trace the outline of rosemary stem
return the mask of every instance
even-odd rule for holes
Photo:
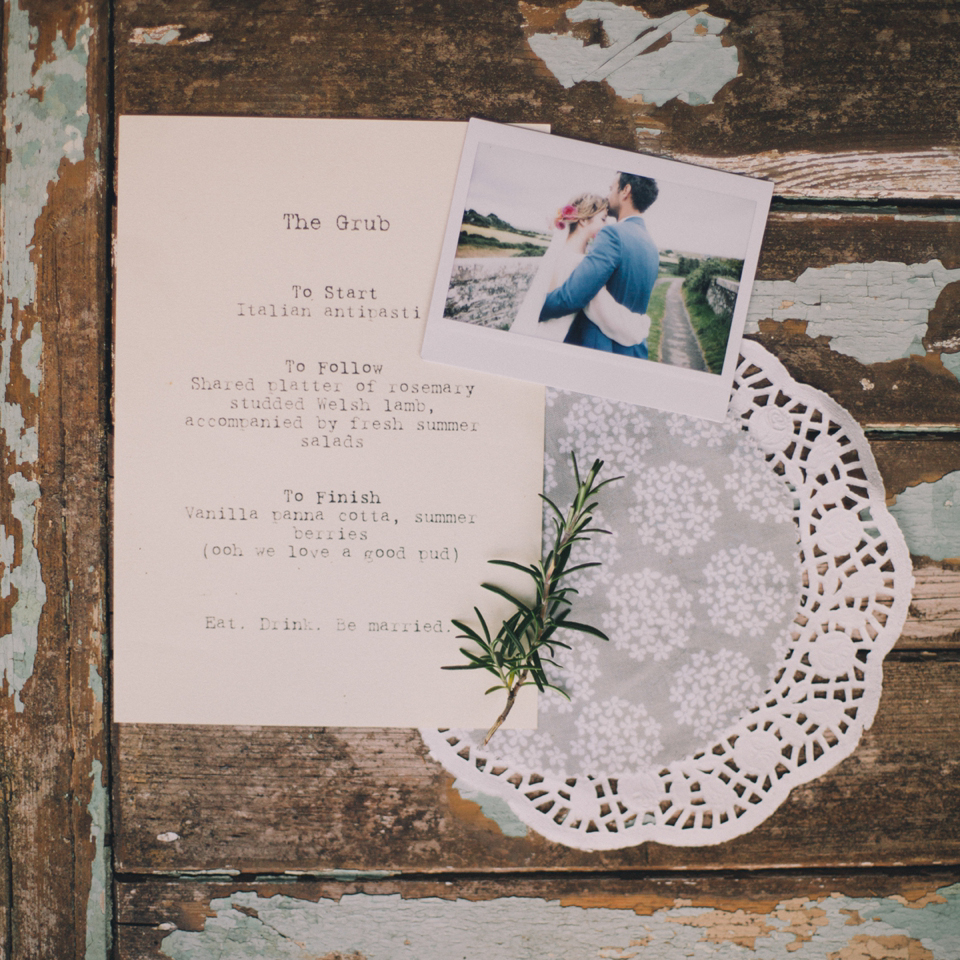
[[[564,690],[550,682],[545,666],[559,667],[553,659],[555,646],[568,648],[568,644],[552,636],[558,628],[588,633],[606,641],[607,636],[594,627],[567,620],[567,612],[571,605],[568,595],[577,592],[574,588],[561,586],[572,548],[577,541],[589,539],[585,534],[609,532],[588,527],[596,504],[589,501],[595,492],[612,481],[595,482],[603,463],[597,459],[585,477],[581,478],[574,455],[573,465],[578,491],[565,517],[549,498],[542,496],[554,512],[555,544],[541,563],[524,567],[512,561],[490,561],[522,571],[533,578],[537,599],[530,605],[502,588],[485,582],[482,586],[510,601],[517,609],[493,637],[479,609],[475,608],[484,636],[460,621],[452,621],[463,631],[458,638],[474,641],[482,649],[476,653],[461,647],[470,664],[450,666],[443,669],[483,669],[497,676],[498,684],[489,691],[506,689],[507,699],[503,710],[482,741],[485,747],[510,714],[522,686],[534,683],[541,691],[552,688],[566,695]],[[577,570],[599,564],[591,562],[572,569]]]
[[[480,746],[485,747],[492,737],[500,727],[507,717],[512,708],[519,690],[522,685],[525,681],[527,676],[527,671],[523,671],[515,680],[512,686],[509,686],[507,700],[503,710],[487,733]]]

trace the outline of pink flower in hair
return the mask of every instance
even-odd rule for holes
[[[560,228],[566,223],[575,221],[579,219],[576,207],[568,204],[558,210],[554,224],[556,228]]]

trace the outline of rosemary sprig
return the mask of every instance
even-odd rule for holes
[[[483,669],[493,674],[498,682],[487,690],[487,694],[503,689],[507,694],[506,705],[480,745],[485,746],[509,714],[522,687],[534,685],[541,691],[551,688],[568,697],[567,693],[547,680],[545,665],[558,666],[553,659],[557,648],[570,649],[570,645],[557,638],[558,628],[589,634],[607,641],[607,635],[594,627],[570,620],[571,594],[577,594],[575,588],[561,585],[562,579],[582,569],[600,565],[597,561],[567,566],[574,543],[589,540],[588,534],[611,532],[590,526],[597,503],[592,499],[600,489],[620,477],[595,482],[604,462],[597,460],[582,480],[573,454],[573,469],[578,491],[565,516],[550,498],[540,495],[552,510],[555,539],[553,548],[537,563],[526,566],[508,560],[491,560],[490,563],[515,569],[529,576],[535,585],[535,601],[528,603],[492,583],[482,583],[483,588],[509,601],[517,610],[503,622],[496,635],[492,636],[482,613],[475,607],[482,634],[461,620],[451,621],[461,632],[457,638],[472,641],[480,650],[460,648],[468,663],[448,666],[442,669]]]

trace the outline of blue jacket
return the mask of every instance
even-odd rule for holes
[[[649,235],[641,217],[633,216],[623,221],[605,226],[598,234],[583,260],[562,285],[548,294],[540,314],[541,321],[573,313],[577,315],[566,337],[565,342],[627,355],[647,357],[646,343],[631,347],[624,347],[607,337],[581,311],[602,287],[606,286],[615,300],[634,312],[645,313],[659,270],[659,252]]]

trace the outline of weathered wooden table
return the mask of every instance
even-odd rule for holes
[[[209,0],[5,0],[3,33],[0,957],[703,957],[960,958],[960,279],[936,272],[939,286],[911,297],[936,267],[960,269],[960,12],[954,3],[879,0],[867,6],[824,0],[774,5],[745,0],[686,11],[607,81],[589,78],[636,9],[588,2],[304,0],[218,4]],[[885,668],[885,691],[874,727],[832,773],[797,790],[760,828],[725,845],[685,849],[648,844],[609,853],[584,853],[547,843],[479,797],[462,796],[413,730],[110,726],[108,518],[113,134],[119,113],[178,113],[548,121],[557,133],[772,178],[777,184],[758,279],[792,282],[809,309],[802,316],[781,305],[753,333],[797,377],[839,400],[865,428],[913,555],[917,582],[911,617]],[[842,297],[829,282],[810,299],[812,269],[850,281]],[[652,18],[678,13],[676,4],[653,0],[643,9]],[[682,40],[721,31],[708,48]]]

